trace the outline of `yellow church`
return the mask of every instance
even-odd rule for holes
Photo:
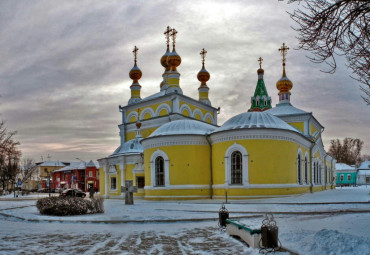
[[[137,47],[134,48],[134,65],[129,74],[133,81],[131,87],[131,95],[126,106],[118,106],[122,116],[122,124],[118,125],[120,132],[120,146],[109,156],[99,159],[100,169],[100,194],[107,198],[124,198],[125,181],[132,180],[138,191],[135,195],[150,200],[176,199],[213,199],[224,198],[227,193],[228,199],[239,199],[275,196],[320,191],[334,187],[335,160],[324,151],[321,135],[324,127],[315,119],[312,113],[294,107],[290,101],[293,84],[286,75],[285,64],[288,47],[284,44],[279,50],[282,55],[282,78],[276,82],[280,102],[275,107],[271,107],[271,99],[268,95],[263,79],[264,71],[261,66],[261,57],[255,93],[251,98],[251,108],[229,119],[221,127],[217,123],[217,115],[220,109],[213,107],[209,98],[209,89],[207,82],[210,78],[204,62],[206,51],[201,50],[202,66],[197,76],[200,82],[198,99],[194,99],[183,94],[180,84],[180,74],[178,69],[182,61],[175,48],[177,30],[166,27],[167,50],[160,60],[164,70],[158,92],[146,98],[140,98],[141,87],[139,83],[142,73],[137,64]],[[172,51],[170,51],[170,42],[172,38]]]

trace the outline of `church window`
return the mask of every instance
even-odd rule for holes
[[[111,177],[111,190],[116,190],[117,189],[116,178],[117,177]]]
[[[313,183],[317,184],[316,183],[316,162],[314,163],[314,167],[313,176],[314,174],[313,179]]]
[[[238,151],[236,151],[232,153],[231,158],[231,184],[242,184],[242,154]]]
[[[136,184],[137,188],[144,188],[145,184],[145,178],[142,176],[138,176],[140,177],[136,177]]]
[[[309,183],[308,178],[308,159],[309,158],[305,157],[305,181],[307,185]]]
[[[298,154],[297,162],[298,166],[297,169],[298,183],[301,184],[302,184],[302,174],[301,169],[302,171],[301,166],[301,154]]]
[[[256,101],[256,106],[260,105],[259,104],[259,101],[257,99]]]
[[[160,156],[155,159],[155,185],[158,186],[164,186],[164,161],[163,157],[160,157]]]

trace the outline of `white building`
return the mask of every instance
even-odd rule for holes
[[[369,184],[370,186],[370,161],[365,161],[361,163],[361,164],[358,168],[357,179],[357,183],[358,185],[362,185]]]

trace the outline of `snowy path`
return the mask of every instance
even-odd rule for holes
[[[217,219],[221,201],[208,200],[200,201],[178,201],[156,202],[137,200],[134,206],[125,206],[122,200],[105,200],[105,214],[62,217],[40,215],[34,205],[35,201],[26,200],[20,201],[4,201],[0,199],[0,254],[177,254],[259,254],[258,250],[248,248],[238,241],[219,231],[217,227]],[[259,227],[263,218],[262,212],[280,212],[274,215],[279,227],[279,238],[283,246],[301,254],[366,254],[370,254],[370,216],[369,189],[343,189],[291,197],[234,201],[226,205],[231,216],[250,226]]]

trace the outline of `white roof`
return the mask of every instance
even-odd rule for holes
[[[149,137],[153,137],[167,135],[204,135],[209,132],[214,130],[217,127],[200,121],[187,119],[182,119],[184,120],[176,120],[165,124],[160,127],[152,133]]]
[[[140,138],[136,137],[135,139],[130,140],[126,142],[121,146],[118,147],[111,156],[123,155],[134,154],[138,154],[143,152],[143,148],[140,142],[142,140],[141,136]]]
[[[225,131],[223,130],[245,129],[260,128],[283,129],[298,132],[296,129],[277,117],[264,111],[265,112],[248,112],[237,115],[233,117],[224,123],[221,127],[217,128],[214,132]]]
[[[41,166],[66,166],[65,164],[59,161],[45,161],[41,164],[39,165]]]
[[[161,91],[156,93],[152,95],[142,99],[141,101],[145,101],[157,98],[162,96],[166,94],[166,91],[164,90]]]
[[[358,175],[365,175],[370,177],[370,170],[359,170],[358,173]]]
[[[357,168],[348,165],[344,163],[336,163],[336,165],[335,166],[337,171],[346,170],[351,171],[355,171],[356,169]]]
[[[359,165],[358,169],[366,169],[364,170],[369,169],[370,171],[370,161],[366,161],[362,162],[360,166]]]
[[[293,106],[289,103],[279,103],[281,104],[277,104],[276,107],[270,109],[265,112],[267,112],[276,116],[296,115],[303,114],[309,114],[308,112],[304,111]]]

